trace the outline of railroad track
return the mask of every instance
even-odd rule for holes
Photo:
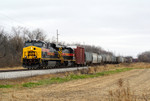
[[[73,71],[83,69],[89,68],[87,67],[68,67],[66,68],[60,68],[46,69],[31,70],[26,69],[12,70],[1,70],[0,73],[0,79],[13,79],[17,78],[30,77],[39,75],[50,74],[58,73],[63,72]]]

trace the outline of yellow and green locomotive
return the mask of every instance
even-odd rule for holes
[[[22,64],[24,68],[33,69],[46,68],[50,68],[64,66],[73,66],[75,64],[75,60],[74,49],[73,49],[69,47],[61,46],[56,46],[56,44],[52,43],[46,43],[42,41],[33,40],[29,40],[27,41],[26,41],[23,49],[22,62]]]

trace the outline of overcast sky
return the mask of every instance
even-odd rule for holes
[[[43,29],[49,38],[56,36],[56,29],[59,29],[59,41],[64,41],[68,43],[79,42],[83,44],[88,44],[92,45],[101,46],[103,49],[108,50],[113,52],[117,55],[123,55],[125,56],[130,55],[136,57],[140,53],[144,51],[149,51],[150,49],[149,42],[150,44],[150,0],[0,0],[0,25],[7,29],[11,28],[13,26],[21,26],[26,27],[30,29],[39,28]]]

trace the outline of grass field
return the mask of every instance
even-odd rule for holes
[[[10,99],[20,100],[19,96],[16,92],[22,92],[21,96],[30,96],[26,99],[28,100],[33,98],[31,97],[31,96],[23,92],[30,92],[27,90],[33,90],[42,94],[45,93],[46,94],[50,92],[46,90],[50,89],[49,90],[53,88],[55,89],[54,92],[58,91],[58,94],[54,94],[54,95],[58,95],[62,96],[64,94],[62,93],[67,94],[68,90],[69,90],[72,97],[76,95],[76,90],[83,93],[82,97],[83,96],[85,96],[86,92],[88,92],[87,94],[89,94],[103,88],[109,87],[109,85],[114,85],[113,83],[111,84],[112,79],[114,81],[121,77],[122,78],[135,79],[135,82],[138,82],[136,83],[131,84],[131,86],[135,84],[141,84],[146,80],[148,79],[147,73],[149,75],[148,71],[150,67],[150,64],[146,63],[137,63],[133,64],[125,64],[109,65],[101,66],[89,67],[91,68],[75,71],[62,73],[45,75],[32,77],[17,79],[5,80],[1,80],[0,83],[0,94],[7,96],[10,93],[13,95],[8,97],[12,98]],[[116,87],[111,90],[111,89],[105,94],[108,94],[105,101],[138,101],[138,98],[134,95],[135,89],[130,88],[125,82],[124,84],[124,79],[119,79],[117,84],[118,88]],[[148,98],[148,94],[142,93],[141,97],[142,101],[148,101],[149,97]],[[103,87],[101,88],[96,88],[98,89],[93,91],[93,88],[91,88],[91,91],[87,91],[86,90],[87,89],[89,90],[91,86],[96,87]],[[148,87],[149,82],[145,82],[144,87],[142,84],[141,88],[146,89],[144,88]],[[72,85],[78,88],[78,85],[83,85],[80,89],[76,89],[72,88]],[[143,77],[140,77],[136,80],[133,75],[137,75],[137,77],[141,75],[142,73]],[[97,92],[96,95],[94,99],[98,101],[96,98],[98,97]],[[90,97],[92,96],[88,95],[87,99],[91,99]],[[45,101],[48,101],[43,98],[44,97],[39,97]],[[82,92],[83,87],[86,91],[84,92]],[[131,73],[129,72],[131,71],[135,71],[136,72]],[[31,93],[32,95],[36,95],[36,93]],[[56,86],[61,86],[61,84],[63,88]],[[79,96],[78,94],[77,98],[80,99]],[[40,92],[43,91],[44,89],[44,93]],[[109,82],[107,83],[105,85],[105,82]],[[16,96],[19,97],[16,99]],[[7,99],[7,97],[5,98],[3,99]],[[33,97],[34,98],[36,99],[38,98]],[[89,81],[88,82],[88,83],[85,82]],[[61,99],[57,100],[60,101],[60,100]],[[107,78],[106,80],[104,79]],[[75,83],[78,82],[80,83]],[[13,93],[10,92],[15,92]]]
[[[68,82],[66,81],[81,79],[92,78],[102,76],[109,75],[122,72],[128,71],[134,69],[132,68],[124,68],[120,69],[117,69],[108,71],[98,72],[100,73],[88,74],[79,74],[81,75],[73,74],[73,73],[68,75],[64,77],[54,77],[46,79],[38,80],[33,82],[29,82],[21,84],[18,86],[18,84],[14,85],[6,84],[0,85],[0,88],[6,88],[21,87],[35,87],[37,86],[50,84],[59,83]]]
[[[61,73],[55,74],[51,74],[39,76],[30,77],[26,78],[15,79],[1,80],[0,83],[0,88],[12,88],[17,86],[18,87],[33,87],[47,84],[60,83],[72,80],[79,79],[91,78],[96,77],[108,75],[117,73],[122,72],[128,71],[134,69],[150,68],[150,64],[146,63],[136,63],[132,64],[121,64],[111,65],[111,64],[99,66],[89,67],[91,68],[76,71]]]

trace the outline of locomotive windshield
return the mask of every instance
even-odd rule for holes
[[[39,42],[26,42],[25,45],[25,47],[32,46],[42,47],[43,45],[43,43]]]

